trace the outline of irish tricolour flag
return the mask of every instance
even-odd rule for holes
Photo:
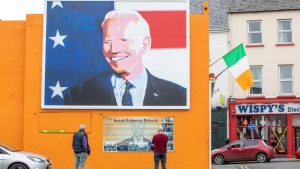
[[[244,91],[248,89],[252,86],[253,82],[252,74],[249,66],[243,44],[241,44],[235,48],[224,56],[223,58],[227,66],[234,78]]]

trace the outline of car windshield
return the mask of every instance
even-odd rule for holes
[[[0,148],[1,147],[9,151],[16,152],[21,150],[17,150],[9,146],[2,144],[0,144]]]

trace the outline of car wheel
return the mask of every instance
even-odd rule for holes
[[[258,154],[257,154],[256,158],[257,162],[261,163],[269,161],[268,160],[267,155],[264,153],[260,153]]]
[[[29,168],[25,165],[21,163],[15,163],[17,164],[13,164],[12,167],[11,165],[9,169],[27,169]]]
[[[221,155],[216,155],[214,158],[214,163],[218,165],[220,165],[224,163],[224,157]]]

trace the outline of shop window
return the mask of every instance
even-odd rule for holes
[[[253,116],[238,116],[237,119],[237,127],[238,125],[237,132],[237,136],[239,140],[247,139],[251,139],[252,138],[251,131],[248,127],[249,124],[253,124],[254,123],[253,120]]]
[[[280,73],[279,72],[280,86],[279,88],[281,96],[282,95],[291,94],[293,93],[293,65],[279,65],[279,69]]]
[[[237,116],[237,136],[239,140],[250,139],[252,138],[252,133],[250,132],[254,132],[253,135],[255,139],[262,139],[268,144],[273,147],[277,154],[284,155],[288,154],[287,153],[287,129],[286,125],[287,123],[287,119],[286,115],[255,115],[251,116]],[[255,124],[256,128],[252,131],[248,128],[249,123],[250,124]],[[245,141],[244,146],[249,146],[255,143],[246,143]]]
[[[300,126],[300,115],[293,115],[292,121],[292,125],[295,126]]]
[[[262,38],[261,25],[261,21],[248,21],[248,42],[249,44],[253,44],[262,43]]]
[[[258,94],[262,94],[262,66],[252,66],[250,67],[253,77],[253,84],[250,88],[250,94],[253,95]]]
[[[281,43],[291,43],[292,41],[292,33],[291,24],[291,20],[278,20],[278,42]]]

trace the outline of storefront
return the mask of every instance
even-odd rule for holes
[[[289,97],[266,98],[262,97],[239,99],[231,98],[228,100],[229,126],[229,136],[232,141],[242,139],[249,139],[253,138],[258,139],[262,139],[275,149],[277,156],[281,156],[293,157],[295,152],[300,146],[300,98],[287,96]]]

